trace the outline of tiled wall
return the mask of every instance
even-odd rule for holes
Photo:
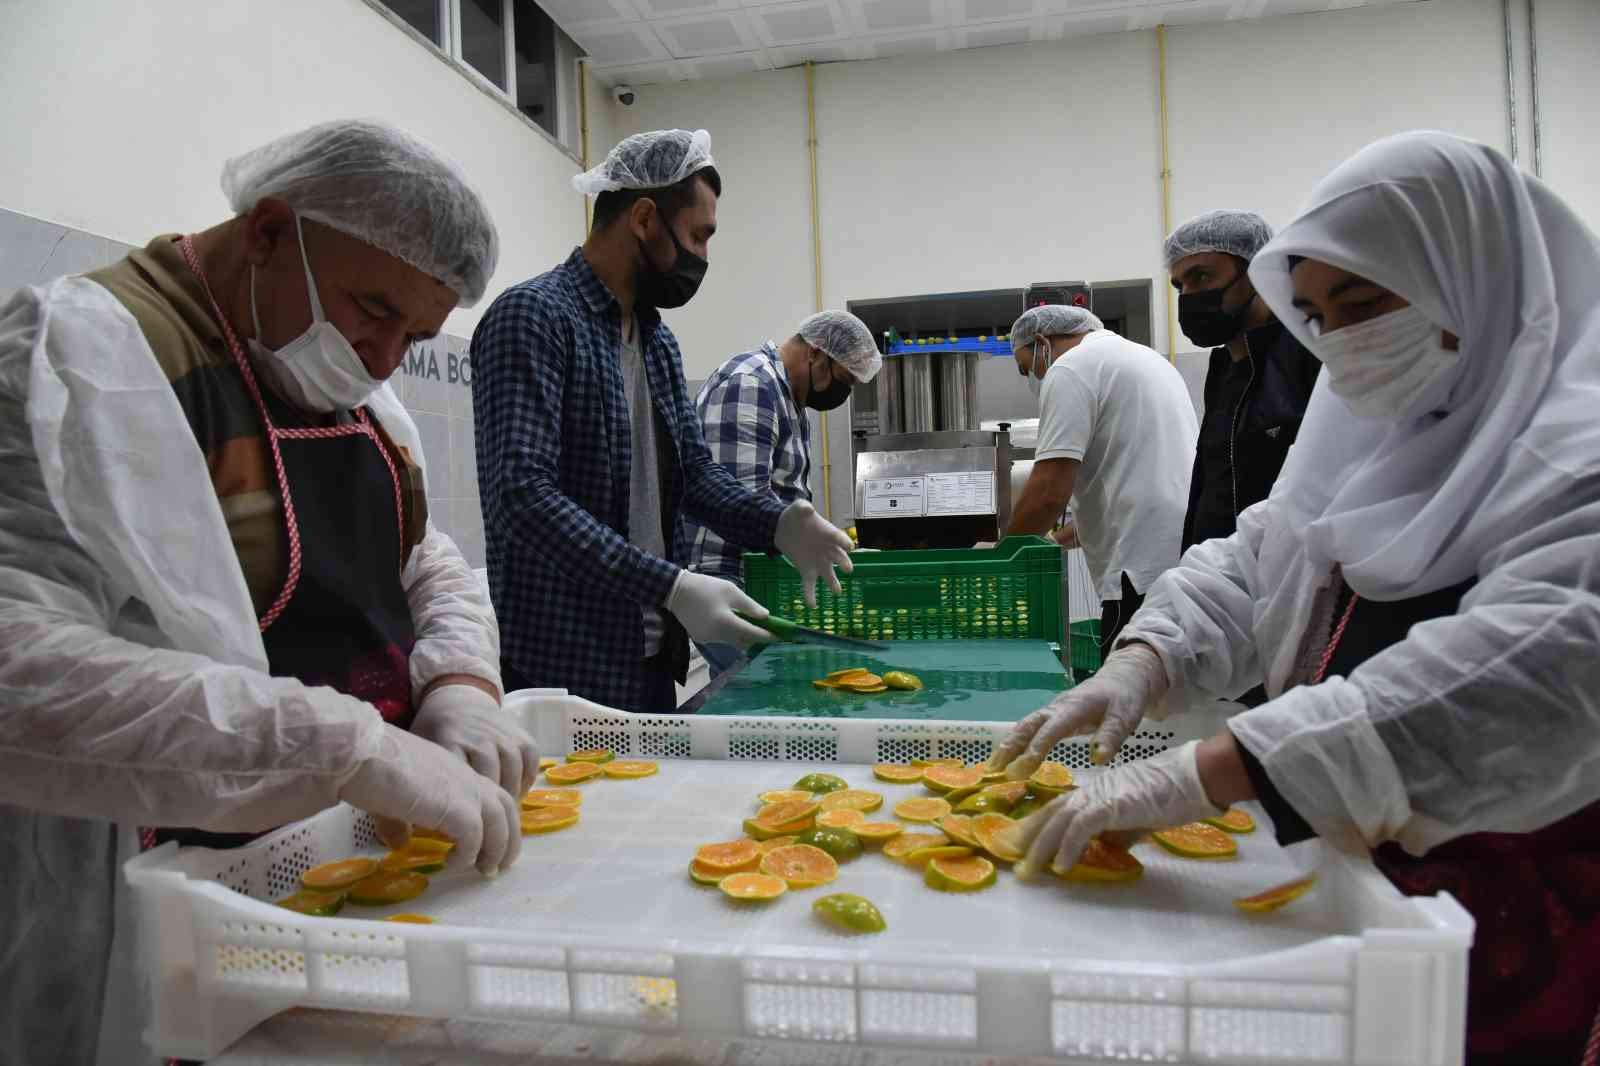
[[[467,339],[443,335],[414,352],[391,382],[418,425],[425,453],[430,514],[436,525],[457,541],[472,566],[484,567],[484,540],[473,446],[473,424]],[[96,270],[125,256],[132,246],[0,208],[0,304],[19,286],[43,283],[61,275]]]

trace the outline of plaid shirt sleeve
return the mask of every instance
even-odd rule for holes
[[[638,549],[563,492],[560,482],[560,459],[564,445],[563,406],[565,367],[574,354],[564,336],[562,309],[541,306],[548,298],[534,292],[513,289],[502,295],[488,311],[474,333],[472,346],[476,411],[476,430],[482,501],[487,521],[499,529],[508,542],[525,544],[544,555],[551,566],[600,593],[651,604],[664,604],[680,568]],[[576,435],[583,427],[569,427]]]
[[[752,374],[733,374],[707,385],[696,401],[710,457],[753,494],[771,496],[772,457],[779,432],[778,413],[770,392],[770,384]],[[696,570],[737,581],[742,581],[742,550],[707,528],[697,549]]]

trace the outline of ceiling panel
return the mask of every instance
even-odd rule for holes
[[[1172,26],[1404,2],[1413,0],[536,0],[587,52],[597,76],[608,82],[638,85],[670,81],[725,78],[808,62],[836,62],[948,50],[1002,46],[1149,28],[1161,22]]]

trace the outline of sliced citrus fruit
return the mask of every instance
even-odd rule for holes
[[[973,855],[976,850],[963,845],[953,844],[945,844],[926,847],[910,852],[905,858],[906,865],[921,866],[935,858],[956,858]]]
[[[575,789],[532,789],[521,797],[521,807],[532,808],[550,806],[580,806],[582,802],[582,791]]]
[[[330,917],[339,913],[343,906],[346,898],[346,891],[319,891],[303,889],[278,901],[276,905],[307,916]]]
[[[747,872],[745,871],[729,871],[710,868],[697,861],[692,860],[689,866],[689,877],[698,884],[713,886],[719,884],[721,880],[729,876],[734,872]]]
[[[907,821],[923,823],[934,823],[951,813],[952,809],[948,801],[941,798],[914,798],[902,801],[893,807],[893,813],[896,817]]]
[[[1234,905],[1241,910],[1253,913],[1263,913],[1273,911],[1306,894],[1317,883],[1315,874],[1309,876],[1281,884],[1252,896],[1234,899]]]
[[[813,828],[814,820],[809,816],[787,824],[775,825],[768,825],[755,819],[744,820],[743,827],[745,834],[757,841],[770,841],[775,838],[787,836],[792,837]]]
[[[975,815],[971,822],[972,835],[977,839],[982,849],[995,858],[1008,862],[1019,862],[1023,857],[1021,825],[1003,815],[992,813]]]
[[[881,682],[874,684],[857,685],[841,684],[839,688],[859,694],[875,694],[889,691],[889,687]]]
[[[812,906],[813,912],[831,925],[849,932],[862,933],[883,932],[887,927],[881,913],[875,905],[861,896],[848,893],[836,893],[817,899]]]
[[[541,757],[539,767],[541,771],[560,764],[560,760],[550,757]]]
[[[837,682],[824,679],[812,680],[813,687],[824,690],[836,690],[841,687]]]
[[[761,793],[758,798],[763,805],[768,805],[781,802],[806,801],[814,801],[811,792],[797,789],[783,789],[781,790],[772,790]]]
[[[1056,876],[1071,882],[1123,882],[1136,880],[1141,877],[1144,870],[1142,863],[1127,850],[1106,843],[1098,837],[1091,839],[1076,863],[1065,874],[1051,869]]]
[[[937,766],[927,768],[923,775],[923,784],[931,790],[942,793],[946,793],[956,789],[974,788],[982,783],[982,772],[978,770],[952,766]]]
[[[694,861],[702,866],[727,873],[753,868],[758,863],[762,848],[754,840],[742,839],[733,841],[703,845],[695,851]]]
[[[817,815],[815,823],[818,828],[831,829],[849,829],[866,821],[866,815],[863,811],[852,808],[840,808],[823,811]]]
[[[605,764],[602,768],[605,776],[615,779],[638,779],[654,775],[659,771],[659,764],[653,761],[637,760],[615,760]]]
[[[859,856],[863,849],[861,842],[853,833],[845,829],[818,828],[801,835],[796,842],[821,849],[838,861],[845,861]]]
[[[1235,808],[1229,808],[1223,814],[1202,819],[1205,823],[1231,833],[1244,834],[1252,832],[1256,829],[1254,820],[1248,812]]]
[[[575,825],[579,821],[580,811],[579,807],[540,807],[522,810],[520,818],[521,832],[525,835],[555,832]]]
[[[789,888],[796,889],[806,888],[828,883],[836,879],[838,874],[838,865],[833,857],[821,849],[807,844],[800,843],[771,851],[761,857],[760,871],[764,874],[782,878]]]
[[[972,832],[970,816],[962,814],[946,814],[938,823],[940,828],[953,840],[960,844],[976,849],[982,846]]]
[[[878,823],[860,823],[850,827],[850,831],[860,840],[864,843],[879,843],[891,840],[903,833],[904,827],[898,823],[888,822]]]
[[[835,684],[842,688],[854,690],[884,688],[888,687],[881,676],[864,671],[835,679]]]
[[[797,835],[782,835],[760,840],[759,845],[760,850],[763,854],[778,847],[781,847],[796,843],[799,839]]]
[[[811,773],[797,780],[791,787],[796,790],[802,790],[809,793],[830,793],[848,788],[847,782],[835,775],[823,773]]]
[[[884,799],[882,795],[866,790],[846,789],[828,794],[820,801],[820,806],[823,811],[852,810],[863,812],[875,811],[883,805]]]
[[[576,750],[566,755],[565,760],[568,764],[580,763],[601,764],[611,762],[614,758],[614,752],[607,748]]]
[[[954,807],[958,804],[979,793],[982,787],[979,783],[965,787],[952,789],[942,794],[943,798]]]
[[[958,758],[945,757],[930,759],[924,759],[914,758],[910,760],[910,766],[925,769],[929,767],[943,765],[961,767],[965,766],[964,761]]]
[[[882,676],[883,682],[888,688],[909,691],[919,690],[924,687],[922,681],[915,675],[905,671],[886,671]]]
[[[385,917],[384,921],[406,924],[420,924],[424,925],[435,924],[436,920],[430,916],[418,913],[402,913]]]
[[[1043,807],[1049,799],[1030,794],[1006,813],[1012,820],[1020,820]]]
[[[1192,822],[1184,825],[1155,831],[1152,836],[1157,843],[1170,852],[1187,858],[1204,859],[1225,859],[1234,857],[1237,853],[1237,844],[1231,835],[1203,822]]]
[[[600,776],[603,772],[600,766],[593,764],[580,762],[553,767],[545,771],[546,780],[552,784],[563,785],[578,784]]]
[[[378,872],[358,881],[349,888],[349,902],[360,905],[380,906],[408,901],[421,895],[429,885],[428,877],[410,872]]]
[[[949,843],[949,838],[942,833],[903,833],[886,842],[882,853],[887,857],[903,864],[911,853],[926,847],[940,846]]]
[[[937,890],[951,892],[964,892],[982,890],[996,882],[996,867],[987,859],[974,855],[955,857],[933,858],[926,865],[924,875],[925,884]]]
[[[986,764],[981,764],[978,768],[982,774],[985,782],[1005,781],[1006,777],[1006,769],[1003,767],[996,769],[988,769]]]
[[[1026,783],[1037,789],[1045,789],[1060,792],[1074,787],[1074,779],[1070,770],[1060,762],[1046,761],[1037,768]]]
[[[782,878],[760,873],[746,872],[725,876],[718,884],[719,889],[731,898],[742,901],[767,901],[778,898],[787,891],[788,885]]]
[[[414,852],[406,849],[397,849],[390,852],[379,861],[379,869],[386,871],[410,871],[426,874],[436,873],[442,870],[445,864],[445,855]]]
[[[906,784],[919,782],[923,774],[923,769],[905,764],[881,763],[873,766],[874,776],[880,780],[895,783],[902,783]]]
[[[825,676],[825,680],[835,681],[852,676],[871,673],[866,667],[853,667],[830,672]]]
[[[351,858],[315,866],[303,872],[300,879],[303,886],[311,890],[325,891],[347,887],[374,873],[378,868],[378,862],[370,858]]]
[[[817,812],[820,806],[817,802],[808,798],[803,800],[786,800],[764,806],[756,815],[754,819],[764,825],[773,826],[811,819]]]
[[[1005,782],[985,784],[980,790],[980,794],[997,797],[1001,802],[1005,803],[1008,809],[1024,799],[1028,792],[1028,784],[1023,781],[1009,781]]]

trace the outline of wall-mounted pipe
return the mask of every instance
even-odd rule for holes
[[[823,311],[822,263],[817,170],[817,142],[814,94],[814,64],[808,60],[804,65],[807,118],[807,141],[810,175],[810,199],[814,276],[814,310]],[[822,450],[823,514],[832,520],[831,474],[831,455],[828,412],[821,412],[820,417]]]
[[[1514,164],[1519,162],[1518,128],[1513,45],[1511,22],[1511,0],[1502,0],[1502,13],[1505,59],[1505,97],[1508,120],[1509,156]]]
[[[1171,171],[1169,154],[1167,86],[1166,81],[1166,26],[1162,23],[1155,28],[1158,56],[1159,130],[1161,162],[1162,204],[1161,222],[1162,228],[1157,242],[1163,242],[1172,229],[1171,186]],[[1161,289],[1165,291],[1168,361],[1175,363],[1176,337],[1175,308],[1175,293],[1171,285],[1161,284]]]
[[[1528,24],[1531,102],[1532,115],[1531,115],[1534,175],[1542,177],[1542,156],[1536,21],[1534,0],[1527,0],[1527,18]]]
[[[583,171],[590,169],[589,147],[588,100],[587,88],[588,74],[588,60],[581,57],[578,61],[578,83],[580,135],[580,160]],[[583,236],[585,240],[591,227],[591,203],[588,195],[582,196],[584,222]]]

